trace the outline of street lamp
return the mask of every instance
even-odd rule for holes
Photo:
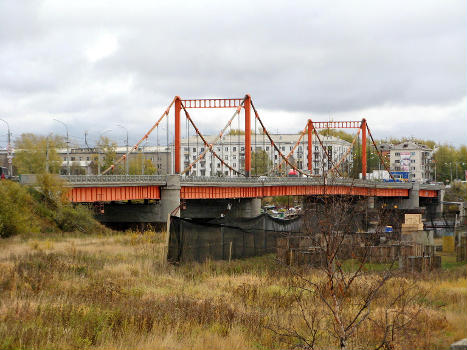
[[[100,175],[100,154],[102,150],[102,147],[99,147],[98,150],[98,175]],[[108,133],[106,132],[110,132],[113,130],[111,129],[107,129],[103,131],[99,134],[99,141],[102,138],[103,134]]]
[[[127,176],[129,173],[129,163],[127,157],[128,157],[129,149],[128,132],[127,128],[124,126],[120,124],[117,124],[118,127],[123,128],[126,132],[126,153],[124,161],[125,163],[125,170]]]
[[[65,126],[66,131],[66,135],[67,153],[67,175],[70,175],[70,171],[69,154],[69,138],[68,129],[67,125],[63,122],[59,120],[54,118],[53,120],[60,123]]]
[[[7,121],[1,118],[0,119],[0,120],[4,122],[7,126],[8,134],[8,140],[7,151],[8,155],[7,155],[9,170],[9,175],[11,178],[12,174],[12,157],[11,153],[12,149],[11,144],[11,133],[9,125]]]

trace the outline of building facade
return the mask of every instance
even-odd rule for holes
[[[327,154],[332,161],[329,160],[315,135],[313,135],[312,143],[313,151],[312,158],[313,164],[312,171],[313,175],[321,175],[325,171],[329,169],[345,155],[344,166],[349,167],[352,159],[351,151],[346,154],[351,146],[349,142],[330,136],[319,136],[326,150]],[[245,152],[244,135],[225,135],[214,147],[215,152],[228,164],[238,172],[243,173],[245,168]],[[282,163],[282,169],[290,168],[283,161],[276,149],[272,146],[265,135],[253,134],[251,138],[251,151],[266,154],[268,159],[264,173],[257,173],[253,170],[251,175],[274,175],[277,171],[278,166]],[[192,176],[237,176],[235,173],[209,152],[207,152],[205,157],[192,166],[188,174]],[[185,169],[201,155],[207,148],[197,136],[181,139],[181,169]],[[308,143],[305,136],[291,155],[289,159],[296,167],[308,173]],[[287,155],[291,152],[299,137],[299,134],[278,134],[270,136],[283,155]],[[205,136],[207,143],[213,143],[217,136]],[[256,167],[252,158],[252,170]]]
[[[411,141],[393,145],[390,151],[390,167],[391,171],[401,171],[409,173],[409,179],[418,182],[425,182],[433,180],[433,150],[426,146]]]

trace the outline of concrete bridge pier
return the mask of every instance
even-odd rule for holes
[[[161,194],[160,203],[158,217],[157,222],[167,222],[168,215],[172,213],[176,208],[180,206],[180,175],[176,175],[167,175],[167,181],[166,186],[162,187],[161,188],[160,196]],[[180,211],[176,211],[175,215],[179,216]]]

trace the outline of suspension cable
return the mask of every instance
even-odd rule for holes
[[[343,162],[350,152],[358,138],[361,131],[361,128],[359,128],[357,133],[352,141],[350,146],[341,158],[328,172],[337,171],[338,167]]]
[[[305,127],[305,129],[301,132],[298,140],[295,144],[291,151],[287,154],[286,158],[289,159],[290,157],[294,152],[305,134],[307,129],[307,127]],[[281,168],[284,161],[282,159],[278,167],[279,169]]]
[[[285,162],[289,165],[295,170],[301,174],[305,176],[309,176],[311,175],[307,174],[289,162],[289,160],[285,157],[277,146],[272,139],[269,133],[264,126],[263,122],[260,118],[258,113],[254,105],[253,101],[251,101],[251,105],[254,111],[255,115],[263,129],[270,141],[272,145],[276,150],[280,156],[284,159]]]
[[[315,128],[313,128],[313,129],[324,152],[329,163],[330,161],[333,168],[334,164],[334,161],[333,163],[332,157],[330,157],[324,145],[319,136],[319,134]],[[338,169],[336,169],[336,173],[337,172],[339,176],[342,176]],[[323,176],[326,176],[328,172],[328,170],[327,169],[325,175],[323,172]],[[324,162],[323,163],[324,165]]]
[[[372,135],[370,130],[368,126],[368,124],[366,124],[367,130],[373,145],[375,148],[377,152],[378,156],[379,157],[381,162],[392,179],[393,180],[395,181],[395,179],[392,174],[386,163],[383,159],[381,154],[378,149]]]
[[[127,159],[130,153],[137,149],[141,142],[148,138],[148,137],[152,132],[159,124],[165,116],[167,116],[171,108],[175,102],[175,97],[170,104],[161,116],[157,121],[141,139],[125,154],[122,156],[115,162],[109,166],[106,170],[102,172],[102,175],[104,175],[111,170],[113,170],[115,166],[125,159]]]

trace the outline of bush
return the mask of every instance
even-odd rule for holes
[[[70,204],[61,207],[56,213],[55,221],[60,229],[65,232],[79,231],[85,233],[89,233],[93,232],[97,230],[100,231],[101,227],[98,223],[93,217],[91,210],[83,205],[79,205],[74,207]]]
[[[38,228],[35,223],[34,217],[32,210],[34,202],[30,194],[26,190],[25,188],[14,182],[6,180],[2,180],[0,183],[0,237],[4,238],[23,232],[37,232]]]

